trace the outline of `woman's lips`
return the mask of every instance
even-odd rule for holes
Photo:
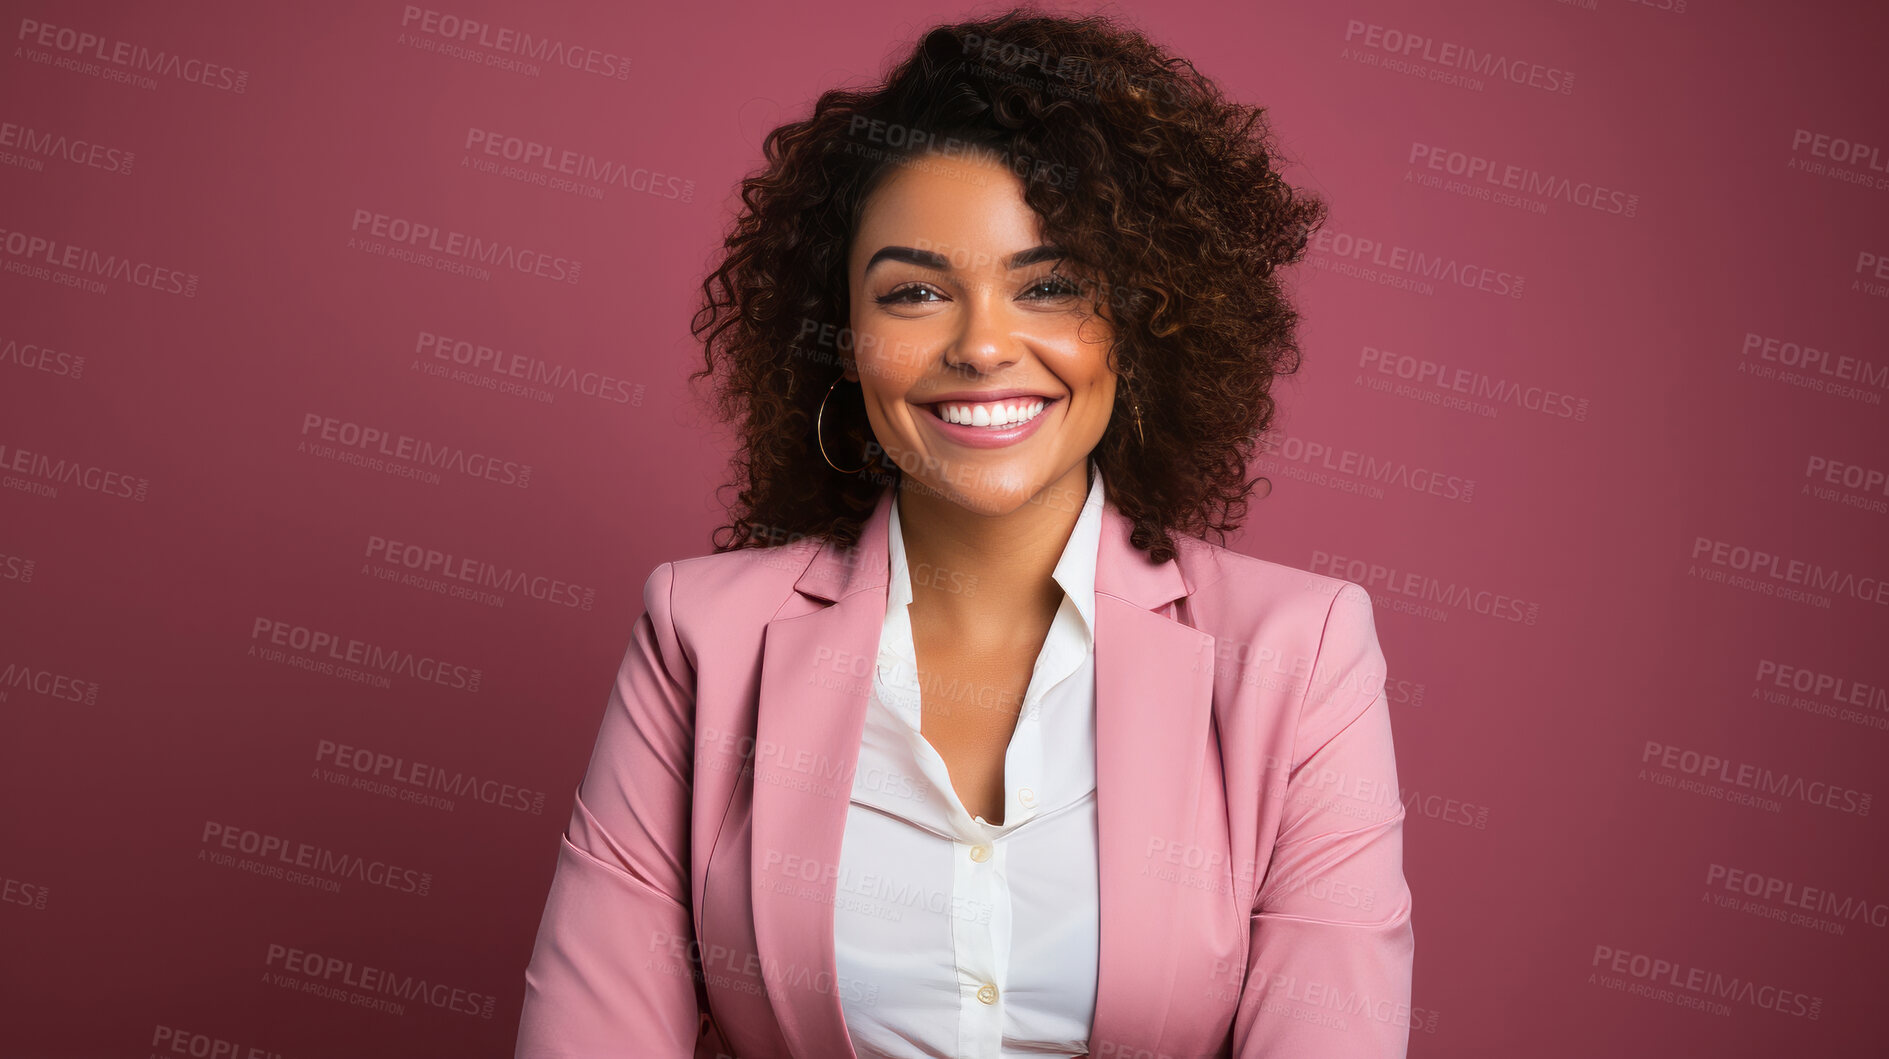
[[[1049,415],[1054,412],[1062,398],[1038,397],[1030,398],[1013,398],[1000,401],[974,402],[951,401],[918,406],[926,412],[922,418],[937,432],[947,440],[966,447],[985,448],[1002,447],[1020,442],[1034,433]],[[1031,417],[1000,426],[974,425],[979,418],[989,420],[993,414],[1003,417],[993,406],[1006,406],[1015,410],[1008,414],[1015,416],[1026,415],[1039,401],[1042,406]],[[953,423],[945,415],[971,419],[971,423]]]

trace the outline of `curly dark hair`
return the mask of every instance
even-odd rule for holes
[[[1298,370],[1297,316],[1273,270],[1298,259],[1327,212],[1322,199],[1284,184],[1263,108],[1231,101],[1186,59],[1171,56],[1136,31],[1099,16],[1071,18],[1015,8],[994,17],[932,28],[877,88],[822,93],[808,118],[775,127],[764,139],[765,166],[741,183],[741,207],[692,323],[707,363],[689,379],[714,378],[718,414],[740,428],[729,523],[715,533],[717,552],[817,536],[850,546],[880,493],[899,471],[874,443],[861,406],[836,390],[825,415],[828,450],[845,462],[862,450],[879,456],[858,474],[837,473],[822,457],[814,436],[816,411],[850,349],[848,255],[853,231],[871,192],[891,167],[953,144],[992,152],[1023,180],[1025,203],[1040,217],[1046,241],[1062,248],[1076,267],[1102,279],[1085,287],[1114,327],[1109,366],[1121,374],[1115,412],[1093,455],[1108,483],[1111,500],[1134,522],[1133,544],[1158,563],[1174,555],[1173,532],[1223,535],[1244,520],[1249,495],[1262,478],[1246,479],[1247,464],[1273,416],[1272,379]],[[1132,409],[1140,409],[1146,443],[1136,437]]]

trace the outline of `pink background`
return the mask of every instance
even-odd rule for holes
[[[682,379],[700,356],[686,330],[699,284],[764,131],[837,83],[864,83],[932,22],[967,13],[910,5],[463,3],[445,9],[362,2],[319,7],[9,4],[0,91],[0,1054],[139,1057],[214,1047],[239,1056],[509,1055],[530,949],[563,825],[652,566],[709,550],[727,444]],[[1774,5],[1706,0],[1405,4],[1166,3],[1114,7],[1271,117],[1298,182],[1329,197],[1334,216],[1298,274],[1307,362],[1285,385],[1271,480],[1237,548],[1369,587],[1388,661],[1418,943],[1412,1056],[1879,1055],[1888,1049],[1889,845],[1884,842],[1889,535],[1889,111],[1879,72],[1889,21],[1881,4]],[[549,255],[548,277],[504,267],[471,277],[376,253],[358,210]],[[323,455],[310,415],[446,447],[500,480],[449,469],[427,482]],[[289,949],[445,984],[459,999],[383,1012],[304,990]],[[440,662],[444,684],[400,672],[377,684],[299,667],[272,634],[300,628]],[[573,190],[493,172],[475,141],[507,138],[595,156],[619,179]],[[406,583],[379,538],[526,575],[493,602]],[[594,67],[513,69],[476,41],[454,55],[441,15],[561,41]],[[529,357],[578,385],[507,393],[502,373],[437,358],[427,334]],[[1410,275],[1412,258],[1492,271],[1491,289]],[[1536,178],[1510,201],[1480,176],[1452,189],[1450,166]],[[1521,83],[1449,65],[1463,47],[1506,59]],[[1769,987],[1721,1000],[1686,985],[1707,978]],[[462,788],[434,805],[415,762]],[[328,851],[325,869],[291,875],[305,846]],[[400,760],[364,790],[353,767]],[[158,51],[188,62],[139,73]]]

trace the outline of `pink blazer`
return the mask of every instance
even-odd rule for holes
[[[1370,597],[1361,587],[1184,538],[1173,561],[1154,565],[1129,544],[1130,521],[1107,504],[1096,572],[1095,649],[1100,950],[1090,1055],[1126,1059],[1403,1057],[1407,1047],[1414,943],[1401,853],[1403,812]],[[850,552],[813,539],[665,563],[653,572],[564,836],[529,967],[516,1055],[855,1059],[840,1001],[871,1003],[875,985],[838,979],[834,965],[834,881],[888,593],[888,489]]]

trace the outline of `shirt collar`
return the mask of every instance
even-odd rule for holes
[[[1092,644],[1094,636],[1095,584],[1105,493],[1100,468],[1091,460],[1089,489],[1081,511],[1056,565],[1052,575],[1082,618],[1085,636]],[[888,530],[889,569],[888,608],[907,606],[913,598],[896,497],[890,507]]]

